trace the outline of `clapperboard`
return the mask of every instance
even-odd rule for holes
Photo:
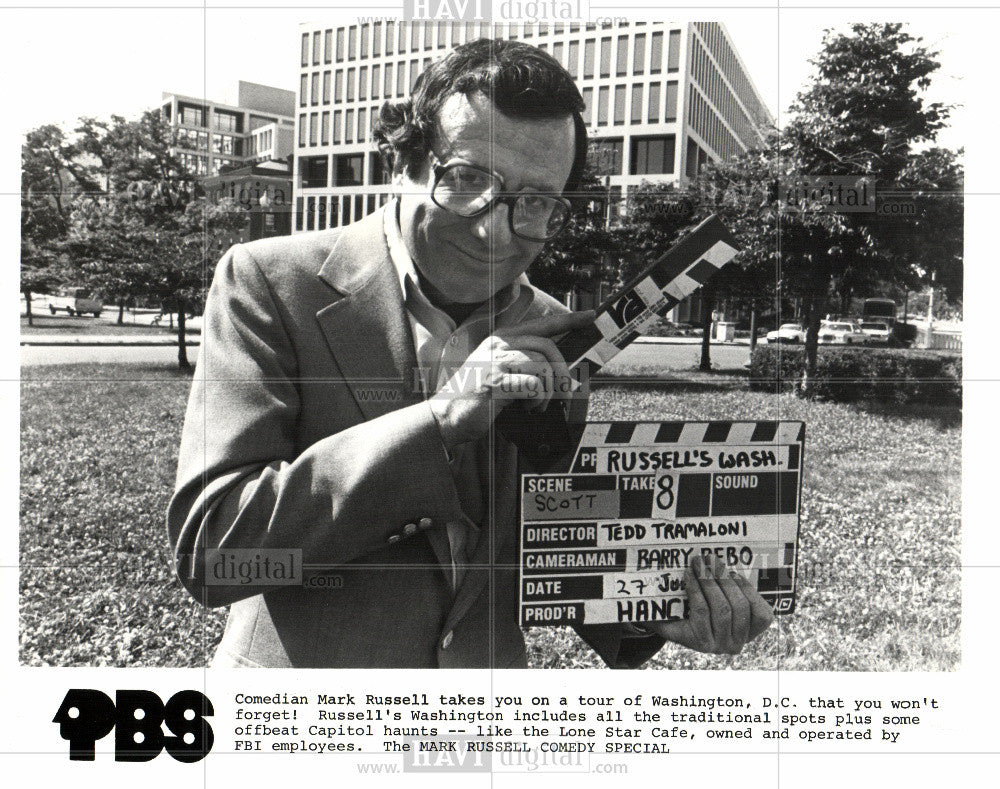
[[[596,373],[613,357],[640,336],[648,331],[671,309],[706,283],[740,251],[736,240],[720,219],[713,214],[693,229],[656,261],[598,307],[595,321],[589,326],[566,333],[556,344],[577,380]],[[538,470],[544,470],[575,445],[574,439],[580,425],[586,418],[586,401],[578,398],[553,400],[543,414],[530,414],[522,409],[507,407],[496,423],[501,434],[517,446],[524,457]]]
[[[597,309],[597,317],[591,326],[572,331],[556,343],[572,371],[588,360],[590,375],[595,373],[636,338],[649,331],[668,311],[705,284],[740,251],[735,238],[717,216],[712,215],[697,226],[648,268],[632,280]]]
[[[521,539],[520,613],[523,626],[659,621],[686,618],[686,594],[681,579],[694,556],[719,557],[731,569],[744,575],[779,614],[793,611],[805,424],[798,421],[715,421],[711,422],[597,422],[586,424],[574,452],[563,460],[562,466],[544,474],[522,474],[520,485]]]

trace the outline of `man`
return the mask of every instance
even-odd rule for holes
[[[322,667],[525,667],[526,655],[517,617],[515,449],[490,430],[502,407],[542,407],[554,393],[565,391],[569,372],[552,339],[594,317],[569,313],[522,277],[527,267],[570,216],[565,194],[577,185],[587,152],[581,98],[569,75],[547,54],[521,43],[483,40],[460,47],[427,69],[409,100],[384,105],[374,134],[391,170],[395,197],[385,208],[344,229],[238,245],[220,261],[206,307],[202,351],[190,399],[168,527],[180,579],[206,605],[232,605],[215,665]],[[576,631],[613,667],[636,667],[669,640],[707,651],[735,652],[769,625],[771,612],[754,590],[720,566],[694,567],[687,574],[692,614],[686,621],[638,626],[580,626]],[[216,569],[230,561],[285,555],[301,549],[306,581],[292,587],[255,577],[245,584],[220,585]]]

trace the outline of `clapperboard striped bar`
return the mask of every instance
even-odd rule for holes
[[[598,308],[595,322],[587,327],[567,333],[556,343],[578,384],[585,376],[595,374],[613,357],[652,326],[673,307],[700,287],[739,253],[739,247],[734,237],[717,216],[712,215],[697,226],[655,262]],[[538,471],[545,471],[572,447],[574,434],[586,416],[586,400],[580,397],[552,400],[544,413],[530,414],[519,408],[507,407],[496,421],[499,432],[521,450],[522,460],[531,463]]]
[[[715,273],[732,260],[740,250],[734,237],[717,216],[713,215],[701,223],[646,270],[599,307],[595,321],[591,326],[571,332],[560,339],[557,345],[572,370],[586,360],[590,362],[590,375],[595,373],[629,344],[648,330],[674,306],[708,282]]]
[[[683,616],[686,594],[683,588],[684,571],[693,555],[715,555],[749,579],[779,613],[791,613],[793,606],[805,425],[798,421],[755,421],[647,422],[591,422],[582,427],[577,448],[551,473],[521,476],[521,621],[525,626],[649,621]]]

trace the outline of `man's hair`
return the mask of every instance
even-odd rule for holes
[[[502,114],[510,118],[547,119],[572,115],[575,132],[575,151],[574,160],[564,191],[571,194],[578,188],[587,157],[587,132],[581,114],[586,106],[570,74],[549,54],[533,46],[517,41],[480,39],[460,46],[432,64],[420,75],[409,98],[384,102],[373,130],[373,136],[387,169],[392,170],[397,163],[406,168],[420,167],[434,141],[434,130],[441,107],[451,95],[483,93]]]

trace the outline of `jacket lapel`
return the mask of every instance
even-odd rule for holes
[[[396,270],[390,258],[384,235],[382,209],[345,228],[319,272],[319,277],[340,294],[340,298],[319,311],[316,316],[331,352],[365,420],[372,420],[390,412],[422,401],[414,345]],[[450,546],[445,528],[443,524],[423,532],[434,550],[442,572],[450,582]]]
[[[420,401],[422,396],[413,378],[418,372],[411,330],[404,309],[398,278],[386,247],[380,210],[344,229],[319,272],[320,277],[343,296],[318,312],[317,319],[332,353],[357,404],[367,421],[397,409]]]

